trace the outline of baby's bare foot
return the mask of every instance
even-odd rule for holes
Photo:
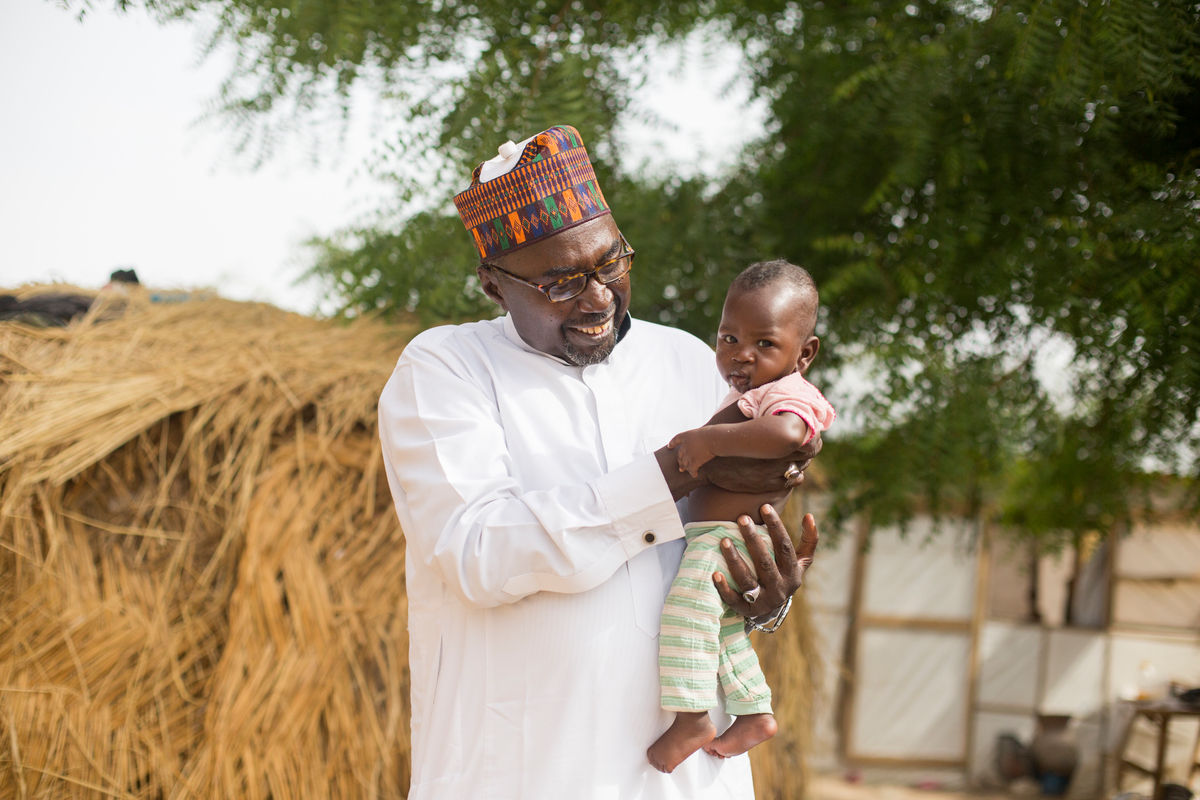
[[[707,712],[678,712],[672,725],[647,751],[648,760],[655,768],[664,773],[670,773],[689,756],[711,741],[717,732]]]
[[[726,758],[742,754],[773,737],[777,731],[777,724],[772,714],[762,713],[738,716],[733,724],[722,735],[711,740],[704,748],[708,754],[721,758]]]

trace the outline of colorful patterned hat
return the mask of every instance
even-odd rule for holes
[[[464,225],[471,233],[482,261],[510,252],[587,221],[610,213],[578,131],[571,126],[555,126],[518,144],[507,142],[499,148],[499,156],[481,164],[474,170],[471,186],[455,197],[454,201]]]

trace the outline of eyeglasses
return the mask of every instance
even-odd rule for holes
[[[488,263],[484,266],[502,273],[514,280],[537,289],[547,296],[551,302],[562,302],[573,298],[584,292],[592,276],[600,283],[605,285],[618,281],[630,272],[635,253],[622,234],[618,233],[622,247],[622,253],[615,258],[598,265],[594,269],[570,275],[551,283],[539,284],[520,277],[492,263]]]

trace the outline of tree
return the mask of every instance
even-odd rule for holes
[[[980,5],[936,3],[807,4],[800,8],[748,7],[736,13],[734,29],[764,49],[754,63],[760,90],[772,97],[779,155],[760,164],[764,224],[787,254],[812,266],[831,312],[826,333],[834,352],[870,354],[886,392],[867,406],[868,434],[847,444],[855,506],[903,513],[916,489],[936,504],[944,487],[972,506],[1005,495],[1007,518],[1030,532],[1106,530],[1125,513],[1147,458],[1195,478],[1200,368],[1199,356],[1200,278],[1196,256],[1200,113],[1200,6],[1185,3],[1116,1],[1109,3],[1051,2]],[[1057,414],[1033,374],[1038,345],[1054,337],[1070,343],[1074,408]]]
[[[938,2],[708,1],[671,5],[588,0],[524,8],[458,0],[411,4],[388,0],[146,0],[162,16],[217,15],[216,41],[231,41],[241,55],[221,100],[246,142],[267,146],[283,125],[368,76],[385,85],[406,124],[383,168],[397,172],[404,199],[414,200],[416,182],[400,165],[416,164],[438,175],[415,214],[391,226],[347,232],[318,244],[315,268],[346,301],[347,310],[411,311],[432,318],[461,318],[487,313],[474,284],[471,252],[447,201],[472,166],[491,155],[495,144],[564,120],[581,128],[627,237],[638,250],[635,313],[711,337],[728,280],[754,258],[783,255],[810,268],[822,290],[823,373],[828,380],[854,362],[872,372],[877,390],[861,402],[861,429],[837,436],[827,458],[840,516],[869,507],[878,519],[905,519],[919,496],[933,511],[950,507],[1001,515],[1019,529],[1041,536],[1111,528],[1159,468],[1185,476],[1192,506],[1200,505],[1200,272],[1196,259],[1200,130],[1200,5],[1179,0]],[[615,133],[639,68],[636,53],[701,26],[741,44],[757,91],[771,102],[769,134],[747,151],[738,173],[718,184],[633,175],[622,163]],[[1050,341],[1069,353],[1070,397],[1055,401],[1038,377],[1037,358]]]

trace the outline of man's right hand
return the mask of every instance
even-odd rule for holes
[[[764,496],[784,494],[802,483],[804,472],[823,446],[819,433],[808,443],[790,456],[780,459],[758,459],[738,457],[714,457],[700,468],[698,478],[680,470],[678,451],[665,447],[655,452],[661,471],[676,501],[701,486],[710,484],[732,492]],[[787,480],[784,476],[793,464],[799,473]]]
[[[799,450],[788,457],[770,460],[734,457],[716,457],[704,464],[700,470],[700,476],[705,482],[732,492],[748,494],[765,494],[789,491],[802,483],[805,470],[822,448],[822,439],[817,435]],[[794,463],[800,474],[787,480],[784,475]]]

